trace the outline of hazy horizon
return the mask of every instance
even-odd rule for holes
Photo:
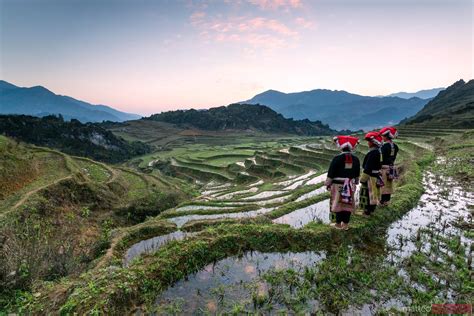
[[[385,95],[402,91],[409,92],[447,86],[460,79],[468,80],[473,77],[473,18],[473,3],[469,1],[321,1],[287,0],[190,1],[116,1],[0,0],[0,78],[18,86],[42,85],[57,94],[66,95],[95,104],[105,104],[123,111],[145,115],[178,108],[209,108],[248,99],[261,92],[272,89],[284,92],[296,92],[317,89],[343,90],[353,93],[372,96]]]

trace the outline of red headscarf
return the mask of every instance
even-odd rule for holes
[[[378,147],[380,147],[382,144],[382,138],[378,132],[372,131],[366,134],[364,138],[368,141],[377,146]]]
[[[333,139],[336,144],[341,150],[345,148],[349,148],[351,151],[354,150],[359,143],[359,139],[357,137],[351,136],[340,135],[333,138]]]
[[[385,127],[381,129],[379,133],[381,136],[385,136],[389,138],[389,139],[393,139],[397,137],[398,136],[398,132],[396,128],[394,127]]]

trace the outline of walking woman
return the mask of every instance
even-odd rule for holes
[[[398,178],[397,170],[394,166],[398,151],[398,147],[393,141],[398,135],[397,129],[393,127],[384,127],[379,132],[383,139],[383,144],[381,148],[382,156],[382,166],[381,170],[382,178],[385,184],[381,190],[381,206],[387,206],[391,198],[391,194],[393,193],[393,180]]]
[[[370,132],[365,135],[365,139],[368,143],[369,150],[364,159],[362,166],[363,172],[360,178],[361,185],[360,192],[360,207],[364,212],[364,216],[370,216],[375,210],[380,200],[380,189],[383,185],[383,183],[380,172],[381,166],[381,155],[380,148],[382,144],[382,139],[378,132]]]
[[[330,165],[325,183],[326,187],[331,192],[330,207],[331,212],[335,213],[336,222],[330,225],[338,229],[348,230],[351,213],[355,212],[355,199],[354,194],[359,181],[360,171],[360,164],[359,160],[352,152],[360,141],[357,137],[347,136],[335,136],[334,141],[338,147],[342,152],[333,158]]]

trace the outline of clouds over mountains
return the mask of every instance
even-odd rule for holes
[[[299,39],[300,32],[307,29],[315,29],[316,22],[303,15],[304,11],[302,10],[304,6],[302,0],[250,0],[246,1],[227,2],[228,10],[224,10],[217,13],[209,9],[206,5],[202,5],[195,10],[191,15],[189,19],[191,24],[197,29],[201,38],[206,41],[235,43],[255,48],[271,49],[276,48],[283,47]],[[257,11],[254,6],[259,8]]]

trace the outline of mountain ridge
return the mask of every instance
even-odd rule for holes
[[[404,99],[408,99],[412,97],[417,97],[423,99],[431,99],[437,96],[437,94],[441,91],[445,90],[447,88],[441,87],[439,88],[425,89],[414,92],[409,92],[399,91],[401,92],[393,93],[386,96],[388,96],[404,98]]]
[[[141,118],[139,115],[122,112],[105,105],[94,105],[68,96],[56,94],[50,90],[40,85],[31,87],[20,87],[0,79],[0,114],[11,114],[40,116],[55,115],[62,115],[66,120],[77,119],[82,122],[118,121],[117,122]]]
[[[332,128],[340,130],[347,130],[372,129],[383,125],[394,124],[417,113],[428,101],[415,97],[405,99],[398,97],[375,97],[359,95],[342,90],[314,89],[307,91],[286,93],[275,90],[268,90],[258,94],[246,101],[240,102],[242,104],[262,104],[267,106],[281,114],[286,118],[301,119],[306,119],[325,122]],[[383,113],[384,109],[388,112],[392,111],[396,109],[395,113],[392,112],[389,119],[375,120],[372,114],[378,112]]]

